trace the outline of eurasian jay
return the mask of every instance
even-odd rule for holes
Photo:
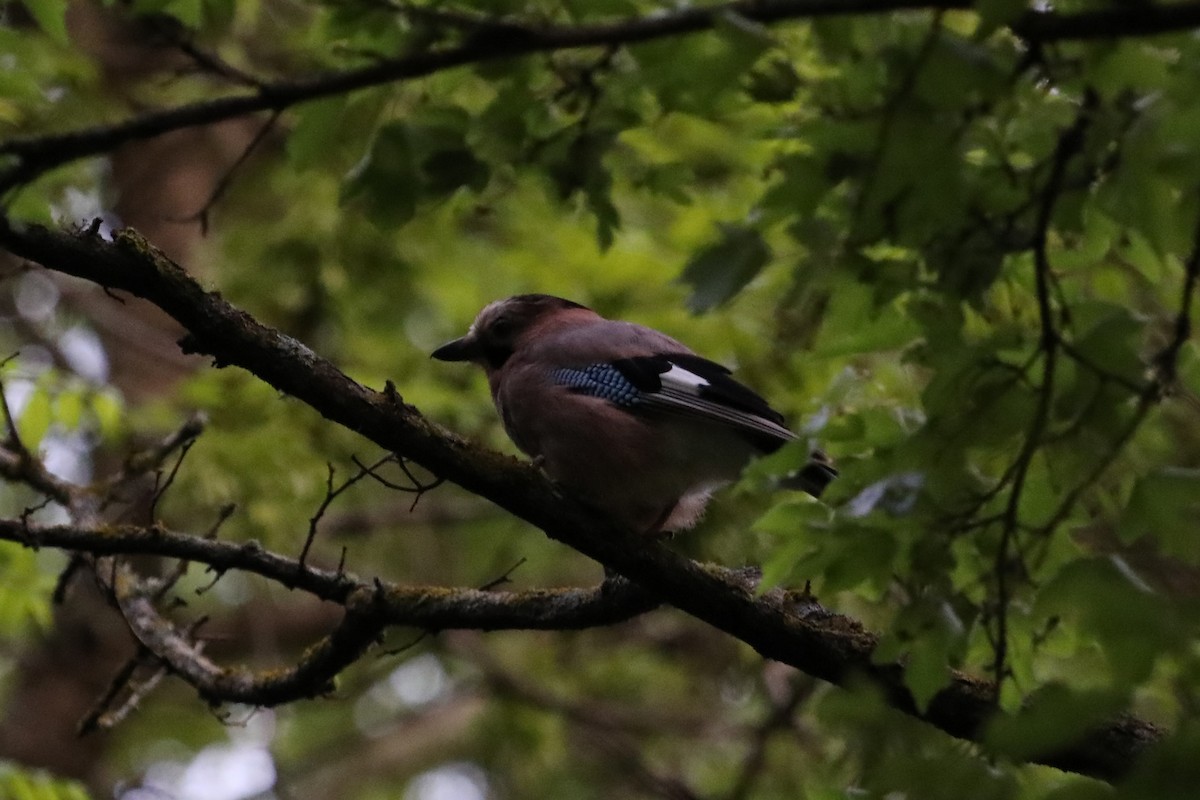
[[[491,303],[480,312],[465,336],[437,348],[431,357],[445,361],[469,361],[481,365],[487,374],[495,405],[509,437],[555,481],[580,499],[642,532],[673,531],[689,528],[699,520],[713,490],[734,480],[753,455],[773,452],[797,437],[764,399],[731,377],[729,369],[701,357],[668,335],[637,324],[607,320],[585,306],[554,296],[527,293]],[[837,472],[818,450],[787,485],[818,496]]]

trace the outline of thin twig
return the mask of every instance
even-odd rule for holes
[[[206,235],[208,231],[210,211],[229,189],[236,173],[245,163],[266,137],[278,120],[283,111],[274,109],[232,164],[224,171],[206,200],[196,212],[181,218],[168,218],[168,221],[189,223],[199,221],[201,228],[201,233]]]
[[[78,572],[86,563],[84,556],[78,553],[72,553],[67,564],[58,575],[52,595],[52,604],[61,605],[64,601],[71,581]]]
[[[379,467],[388,462],[397,461],[396,454],[389,454],[371,465],[365,465],[355,456],[351,457],[352,462],[364,473],[378,483],[386,488],[397,491],[406,492],[410,492],[419,491],[416,487],[397,484],[379,475],[377,471]]]
[[[399,458],[396,463],[413,484],[415,493],[414,499],[409,509],[410,513],[416,509],[417,505],[426,492],[430,491],[442,485],[445,481],[444,476],[435,476],[432,482],[425,483],[418,479],[412,472],[404,458]]]
[[[18,429],[7,398],[7,392],[2,381],[0,381],[0,410],[2,410],[6,433],[4,446],[18,453],[28,453]],[[5,359],[4,364],[8,363],[13,357],[11,356]]]
[[[375,481],[386,488],[397,491],[415,494],[414,500],[408,509],[410,513],[414,511],[420,499],[425,493],[438,487],[444,483],[445,479],[441,477],[435,477],[432,481],[426,482],[418,478],[411,470],[406,459],[399,457],[394,453],[370,466],[363,465],[356,457],[351,457],[355,464],[369,475]],[[409,481],[411,485],[398,484],[385,478],[378,474],[377,468],[388,462],[395,462]]]
[[[370,467],[363,466],[354,456],[354,462],[360,467],[359,471],[335,489],[332,483],[336,472],[333,464],[327,464],[326,494],[322,502],[310,520],[306,538],[298,559],[302,570],[305,566],[311,547],[316,537],[319,524],[332,502],[341,494],[367,476],[372,474],[372,469],[394,458],[390,453]]]
[[[424,630],[404,644],[397,647],[381,651],[378,656],[379,658],[394,657],[414,648],[426,639],[435,634],[429,630]]]
[[[161,600],[186,574],[191,562],[186,559],[180,559],[170,574],[161,580],[161,584],[155,589],[152,595],[155,601]],[[230,518],[236,509],[236,504],[226,504],[219,510],[217,519],[203,535],[204,539],[211,540],[216,538],[222,525]]]
[[[150,520],[157,518],[157,507],[159,502],[175,481],[182,464],[188,453],[195,443],[195,439],[191,439],[182,444],[175,462],[170,471],[165,481],[161,480],[162,474],[160,470],[156,475],[155,486],[149,505],[147,515]]]
[[[168,673],[166,663],[156,663],[153,654],[140,644],[137,652],[115,676],[108,689],[85,718],[79,723],[78,732],[81,737],[95,730],[110,730],[123,721],[140,706],[142,701],[158,686]],[[183,631],[183,635],[190,639],[195,637],[199,630],[208,620],[208,616],[201,616]],[[138,667],[153,665],[151,673],[137,683],[133,683],[133,677]],[[129,690],[123,702],[115,708],[111,707],[120,693],[126,686]],[[195,647],[197,654],[204,651],[204,641],[196,641]]]
[[[104,498],[98,510],[103,511],[118,498],[117,490],[123,485],[150,472],[159,468],[171,454],[184,445],[189,445],[201,435],[207,422],[207,417],[203,414],[198,413],[192,415],[176,430],[145,450],[133,453],[127,456],[120,470],[114,475],[96,484],[92,489],[93,493]]]
[[[1068,162],[1081,150],[1096,100],[1095,95],[1088,89],[1075,120],[1059,137],[1036,217],[1034,243],[1035,284],[1040,326],[1039,344],[1043,359],[1042,382],[1024,443],[1016,459],[994,564],[997,595],[995,613],[996,634],[992,668],[997,698],[1007,674],[1010,551],[1019,527],[1019,507],[1028,473],[1034,457],[1042,445],[1054,397],[1059,335],[1056,329],[1050,287],[1051,267],[1047,251],[1049,234],[1054,210],[1061,194]]]
[[[775,733],[788,727],[799,706],[812,694],[815,685],[813,681],[802,676],[793,676],[787,696],[779,703],[773,704],[765,718],[755,727],[750,747],[734,784],[727,796],[727,800],[744,800],[750,797],[755,782],[765,766],[767,746]]]
[[[478,587],[480,591],[490,591],[502,585],[509,583],[512,573],[527,562],[527,558],[522,556],[517,561],[498,577],[485,583]]]
[[[1149,383],[1139,388],[1137,405],[1129,421],[1116,437],[1104,455],[1097,460],[1085,478],[1069,490],[1057,509],[1040,531],[1044,534],[1049,533],[1069,515],[1084,492],[1098,481],[1120,454],[1148,416],[1151,409],[1161,398],[1175,380],[1179,353],[1190,336],[1192,326],[1191,310],[1196,287],[1200,277],[1200,219],[1198,219],[1193,238],[1192,250],[1186,262],[1178,310],[1174,320],[1172,338],[1156,355],[1153,360],[1157,373]]]
[[[190,38],[182,36],[173,43],[177,48],[191,59],[203,71],[226,79],[233,83],[254,89],[260,89],[265,85],[264,81],[230,64],[216,54],[202,49]]]
[[[1063,353],[1102,379],[1118,384],[1135,396],[1139,396],[1145,392],[1148,387],[1131,379],[1100,366],[1068,340],[1060,337],[1058,343]]]
[[[137,669],[147,661],[149,654],[144,648],[139,646],[136,653],[125,662],[111,680],[106,690],[97,700],[77,725],[77,734],[82,737],[96,730],[100,719],[116,701],[118,697],[132,678]]]

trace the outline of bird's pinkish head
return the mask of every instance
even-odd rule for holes
[[[588,310],[585,306],[559,297],[542,294],[523,294],[492,302],[480,311],[466,335],[446,343],[432,353],[430,357],[445,361],[472,361],[490,369],[498,369],[512,354],[524,335],[553,316],[575,309]]]

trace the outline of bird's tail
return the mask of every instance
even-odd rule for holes
[[[819,498],[830,482],[839,475],[838,470],[834,467],[831,459],[823,452],[815,449],[810,455],[809,461],[801,469],[784,479],[782,486],[789,489],[795,489],[805,491],[814,497]]]

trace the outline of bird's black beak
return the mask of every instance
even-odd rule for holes
[[[441,346],[431,353],[431,358],[451,362],[470,361],[479,358],[482,353],[478,341],[470,334],[469,334],[458,339],[453,340]]]

